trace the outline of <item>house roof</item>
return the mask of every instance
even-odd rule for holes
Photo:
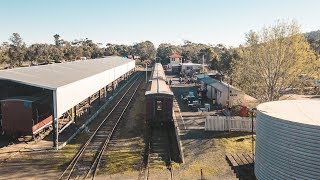
[[[171,58],[182,58],[182,56],[178,54],[177,55],[176,53],[169,56]]]

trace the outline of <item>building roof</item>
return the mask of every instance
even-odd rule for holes
[[[195,76],[196,78],[201,80],[201,79],[205,78],[209,78],[209,75],[207,74],[196,74]]]
[[[175,64],[171,64],[171,66],[176,67],[181,67],[181,64],[177,64],[173,63]]]
[[[173,95],[173,93],[169,87],[164,80],[160,79],[154,79],[152,80],[151,81],[151,87],[150,91],[146,91],[145,95],[156,94],[164,94]]]
[[[135,68],[135,61],[125,58],[114,56],[106,57],[106,58],[87,60],[64,63],[28,67],[5,70],[0,70],[0,80],[7,80],[41,88],[48,89],[53,91],[53,95],[54,117],[59,117],[64,113],[79,103],[126,73]]]
[[[182,66],[202,66],[202,64],[200,64],[188,62],[189,63],[181,63]],[[205,64],[205,66],[206,66],[206,65]]]
[[[217,83],[212,83],[211,85],[218,90],[222,92],[228,92],[228,88],[229,89],[233,91],[235,90],[239,92],[241,92],[243,91],[231,85],[228,85],[228,83],[222,82],[221,82],[217,80],[219,82]]]
[[[303,124],[320,126],[320,113],[319,109],[320,105],[320,101],[314,100],[285,100],[281,101],[274,101],[261,104],[257,106],[258,111],[269,116],[274,117],[280,120],[284,120],[289,121],[295,123]]]
[[[166,78],[165,73],[163,67],[161,63],[155,63],[151,78],[150,77],[151,87],[150,91],[146,91],[145,95],[154,94],[159,94],[157,93],[173,95],[173,93],[169,87],[166,83]]]
[[[58,88],[80,80],[93,76],[93,75],[101,73],[114,67],[122,65],[132,61],[132,60],[125,58],[114,56],[104,58],[87,60],[69,62],[37,66],[25,67],[4,70],[0,70],[0,80],[8,80],[24,84],[47,89],[51,90],[55,90]]]
[[[211,85],[215,83],[218,83],[219,81],[215,79],[209,77],[205,77],[199,80],[201,81],[208,85]]]
[[[152,78],[151,76],[150,80],[158,79],[161,79],[166,81],[166,78],[165,73],[163,67],[161,63],[155,63],[154,68],[152,72]]]
[[[169,58],[182,58],[182,56],[178,54],[175,53],[175,54],[170,55]]]

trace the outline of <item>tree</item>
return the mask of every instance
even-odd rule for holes
[[[1,65],[3,63],[9,63],[10,58],[8,56],[9,44],[6,42],[4,42],[0,47],[0,61]]]
[[[247,36],[247,43],[245,47],[240,47],[238,51],[239,57],[232,62],[233,74],[233,81],[246,92],[254,96],[263,101],[271,101],[276,100],[280,97],[282,92],[288,88],[298,87],[302,80],[300,76],[312,76],[316,69],[314,52],[310,48],[309,44],[299,30],[298,25],[294,22],[290,23],[284,22],[277,22],[275,25],[263,28],[260,33],[250,32]]]
[[[60,46],[60,38],[59,40],[60,36],[59,34],[56,34],[52,37],[54,37],[55,44],[56,46]]]
[[[163,62],[168,63],[170,62],[169,57],[170,55],[175,53],[180,54],[181,54],[181,47],[166,43],[162,43],[162,45],[161,43],[157,49],[157,54],[156,56],[160,58],[162,61]]]
[[[202,56],[204,50],[205,52],[205,49],[210,50],[211,50],[212,46],[203,44],[199,43],[201,44],[194,43],[190,41],[185,40],[183,45],[181,46],[182,52],[181,54],[186,61],[191,61],[195,63],[202,63]],[[208,55],[208,58],[210,58],[210,55]],[[208,53],[210,53],[209,51]]]
[[[62,52],[61,48],[57,47],[53,45],[50,45],[49,54],[50,58],[56,62],[62,62],[60,61],[64,60],[63,50]]]
[[[22,66],[23,63],[26,50],[26,46],[22,39],[18,33],[13,33],[13,35],[9,39],[11,43],[10,42],[9,53],[8,53],[10,60],[10,67],[14,67],[15,65]]]
[[[145,42],[138,43],[133,46],[133,50],[134,54],[140,56],[141,60],[154,60],[156,55],[156,50],[153,43],[150,41],[143,41]]]

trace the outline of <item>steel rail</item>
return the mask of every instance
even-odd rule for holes
[[[95,136],[105,122],[118,106],[123,99],[124,99],[126,95],[136,83],[141,75],[135,79],[135,80],[129,87],[127,90],[116,104],[108,114],[99,125],[98,127],[86,142],[78,152],[73,158],[71,162],[70,162],[68,166],[64,171],[59,178],[61,180],[68,171],[70,168],[69,175],[68,173],[67,179],[70,179],[70,177],[72,174],[77,163],[83,154],[89,144]]]
[[[137,86],[129,100],[125,107],[118,118],[116,123],[111,132],[106,139],[101,150],[100,151],[98,155],[95,159],[95,160],[90,169],[85,177],[85,180],[89,175],[91,171],[92,173],[92,180],[96,176],[97,170],[99,167],[100,162],[102,157],[102,155],[108,145],[109,141],[110,143],[111,137],[112,137],[114,132],[123,116],[131,102],[137,91],[142,81],[140,81],[140,82]]]

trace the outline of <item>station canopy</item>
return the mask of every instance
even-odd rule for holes
[[[24,84],[42,88],[51,90],[55,90],[58,88],[91,76],[101,73],[105,71],[113,68],[127,63],[130,61],[129,59],[116,56],[112,56],[104,58],[85,60],[62,63],[59,63],[44,65],[17,68],[5,70],[0,70],[0,80],[8,80],[13,81]]]
[[[47,89],[53,91],[53,98],[55,115],[59,117],[65,112],[88,97],[131,70],[135,67],[135,61],[130,59],[116,56],[111,56],[98,59],[93,59],[45,65],[26,67],[17,68],[0,71],[0,80],[6,80],[41,88]]]

